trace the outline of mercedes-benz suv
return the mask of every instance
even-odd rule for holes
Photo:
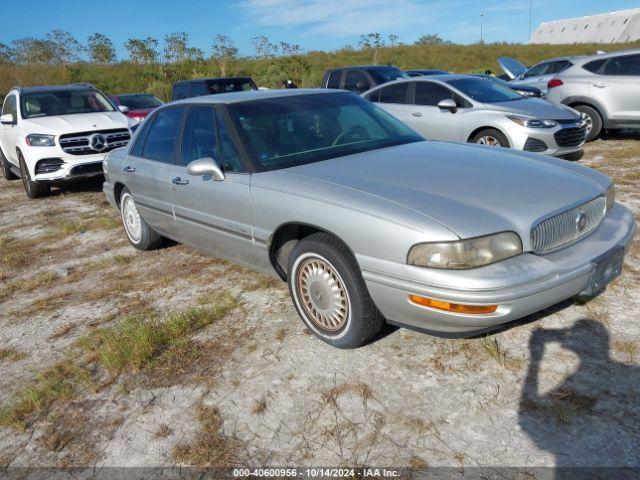
[[[103,93],[90,84],[73,84],[61,86],[47,86],[12,89],[5,98],[0,119],[0,161],[4,176],[8,180],[22,179],[27,194],[31,199],[47,195],[53,185],[103,174],[102,161],[107,152],[126,145],[131,137],[128,118],[122,113],[128,111],[126,107],[116,108]]]

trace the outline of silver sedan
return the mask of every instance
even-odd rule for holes
[[[429,139],[449,141],[478,143],[489,146],[506,147],[576,160],[580,158],[587,134],[586,123],[578,112],[566,106],[553,104],[543,99],[526,97],[493,81],[474,76],[456,75],[435,75],[391,82],[365,92],[363,96],[381,107],[404,122]]]
[[[111,151],[106,159],[104,191],[110,203],[120,211],[126,235],[135,248],[145,250],[160,246],[166,237],[275,275],[288,282],[293,302],[305,325],[323,341],[340,348],[355,347],[373,339],[385,321],[429,332],[469,336],[532,313],[575,295],[597,296],[620,271],[624,255],[636,230],[631,211],[614,201],[614,185],[606,175],[558,159],[503,149],[499,151],[476,146],[427,141],[383,110],[350,92],[318,90],[282,90],[225,94],[194,98],[161,106],[142,124],[128,148]]]

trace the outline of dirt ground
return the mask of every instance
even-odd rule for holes
[[[387,328],[374,344],[346,352],[329,347],[310,335],[296,316],[284,284],[177,244],[154,252],[138,252],[128,245],[116,213],[108,207],[98,184],[72,187],[41,200],[27,200],[20,182],[2,181],[0,192],[0,466],[292,466],[447,466],[456,468],[514,466],[640,466],[640,237],[636,239],[625,263],[624,274],[599,297],[583,305],[569,301],[483,338],[460,340],[436,338],[402,329]],[[622,135],[589,143],[582,163],[612,175],[618,186],[617,199],[640,215],[640,136]]]

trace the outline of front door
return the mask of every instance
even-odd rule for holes
[[[175,217],[182,241],[211,252],[216,255],[249,265],[254,264],[258,256],[252,237],[252,217],[250,199],[250,174],[246,172],[238,154],[216,109],[211,106],[192,106],[189,111],[182,136],[180,152],[171,174]],[[220,165],[225,174],[225,180],[217,181],[208,176],[190,175],[187,171],[187,165],[194,160],[211,157]]]
[[[0,142],[2,150],[7,159],[14,165],[18,165],[16,146],[17,142],[17,126],[15,122],[17,122],[17,112],[16,95],[12,94],[7,96],[4,102],[2,110],[2,115],[11,114],[15,123],[11,124],[2,124],[0,127]]]
[[[455,99],[455,94],[448,88],[438,83],[429,81],[415,81],[414,98],[410,113],[405,122],[428,139],[459,142],[467,140],[462,137],[463,124],[462,117],[465,113],[465,108],[460,108],[455,113],[448,110],[441,109],[436,105],[444,99]]]

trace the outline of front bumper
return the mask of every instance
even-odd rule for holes
[[[626,252],[635,234],[636,228],[632,213],[622,205],[616,204],[607,214],[601,224],[591,235],[576,243],[548,255],[538,255],[527,253],[484,267],[469,270],[447,271],[410,266],[357,255],[370,295],[380,311],[390,322],[422,330],[453,334],[467,334],[501,325],[538,311],[584,292],[590,283],[595,267],[593,261],[607,252],[621,246]],[[489,314],[460,314],[419,306],[410,302],[408,298],[411,294],[457,303],[476,305],[498,305],[496,312]]]
[[[577,144],[566,145],[566,142],[558,141],[558,139],[563,137],[562,133],[577,128],[575,124],[561,125],[551,128],[530,128],[518,126],[511,127],[508,133],[511,147],[520,150],[554,156],[561,156],[570,154],[581,151],[585,142],[585,138]]]
[[[101,153],[89,155],[70,155],[56,147],[47,148],[45,147],[30,147],[22,150],[31,179],[41,182],[56,183],[103,175],[102,163],[106,153]],[[59,167],[52,172],[41,173],[42,169],[37,166],[42,162],[60,163]]]

